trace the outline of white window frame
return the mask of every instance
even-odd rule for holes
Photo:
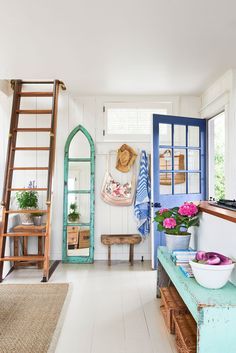
[[[207,130],[208,134],[207,138],[208,140],[208,154],[207,152],[208,160],[208,196],[211,197],[215,197],[214,193],[215,191],[215,175],[213,171],[214,171],[214,155],[215,151],[214,144],[214,129],[210,127],[210,123],[221,114],[224,114],[225,128],[225,153],[226,155],[226,151],[227,145],[226,147],[227,135],[226,137],[227,131],[226,132],[227,123],[227,119],[226,112],[224,109],[219,112],[213,115],[212,117],[208,118],[207,124],[208,124]],[[226,162],[225,164],[225,177],[226,175]],[[226,179],[225,181],[225,194],[226,192]]]
[[[172,115],[173,109],[173,102],[140,102],[136,103],[128,102],[115,102],[117,103],[111,102],[113,103],[104,103],[103,108],[103,140],[106,142],[122,142],[125,140],[129,142],[151,142],[151,138],[152,132],[150,127],[150,134],[107,134],[107,115],[108,109],[144,109],[153,110],[154,113],[159,110],[165,110],[167,115]]]

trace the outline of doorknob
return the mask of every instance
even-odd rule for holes
[[[161,208],[161,204],[158,202],[153,203],[152,201],[151,206],[152,207],[157,208]]]

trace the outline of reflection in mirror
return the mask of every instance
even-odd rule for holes
[[[69,191],[76,190],[89,190],[90,188],[90,163],[86,162],[69,162],[68,179],[68,189]]]
[[[67,255],[70,256],[75,256],[88,257],[90,254],[90,230],[88,227],[72,226],[67,226]]]
[[[171,146],[172,144],[172,128],[171,124],[164,124],[160,123],[159,126],[159,145],[164,145]]]
[[[68,197],[68,223],[89,223],[90,221],[90,194],[70,194],[69,192]],[[75,214],[73,218],[73,210],[76,209],[76,216]]]
[[[174,145],[177,146],[186,146],[186,126],[184,125],[174,125]]]
[[[90,145],[88,140],[84,134],[80,131],[74,136],[74,137],[70,144],[69,151],[69,158],[90,158]]]

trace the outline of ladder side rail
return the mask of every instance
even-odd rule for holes
[[[48,174],[47,189],[48,187],[47,194],[47,204],[50,204],[51,202],[52,183],[54,171],[55,158],[56,138],[57,121],[58,101],[60,83],[59,79],[54,81],[53,95],[53,99],[52,116],[51,123],[50,144],[49,160],[48,164],[49,168]]]
[[[12,180],[12,172],[10,168],[14,167],[13,166],[15,154],[13,150],[12,152],[12,147],[15,146],[16,142],[16,135],[14,132],[18,125],[18,114],[16,114],[16,110],[19,109],[20,103],[20,98],[17,93],[21,90],[22,83],[21,85],[22,80],[16,80],[14,86],[13,102],[12,105],[11,119],[9,131],[9,136],[8,143],[6,160],[5,164],[4,185],[3,183],[2,206],[10,207],[9,206],[10,200],[10,196],[7,190],[9,184],[9,178],[11,182]]]

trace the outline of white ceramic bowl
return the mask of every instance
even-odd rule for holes
[[[211,265],[201,264],[190,260],[190,264],[195,278],[199,284],[206,288],[213,289],[218,289],[223,287],[228,281],[234,267],[234,264],[226,265]]]

